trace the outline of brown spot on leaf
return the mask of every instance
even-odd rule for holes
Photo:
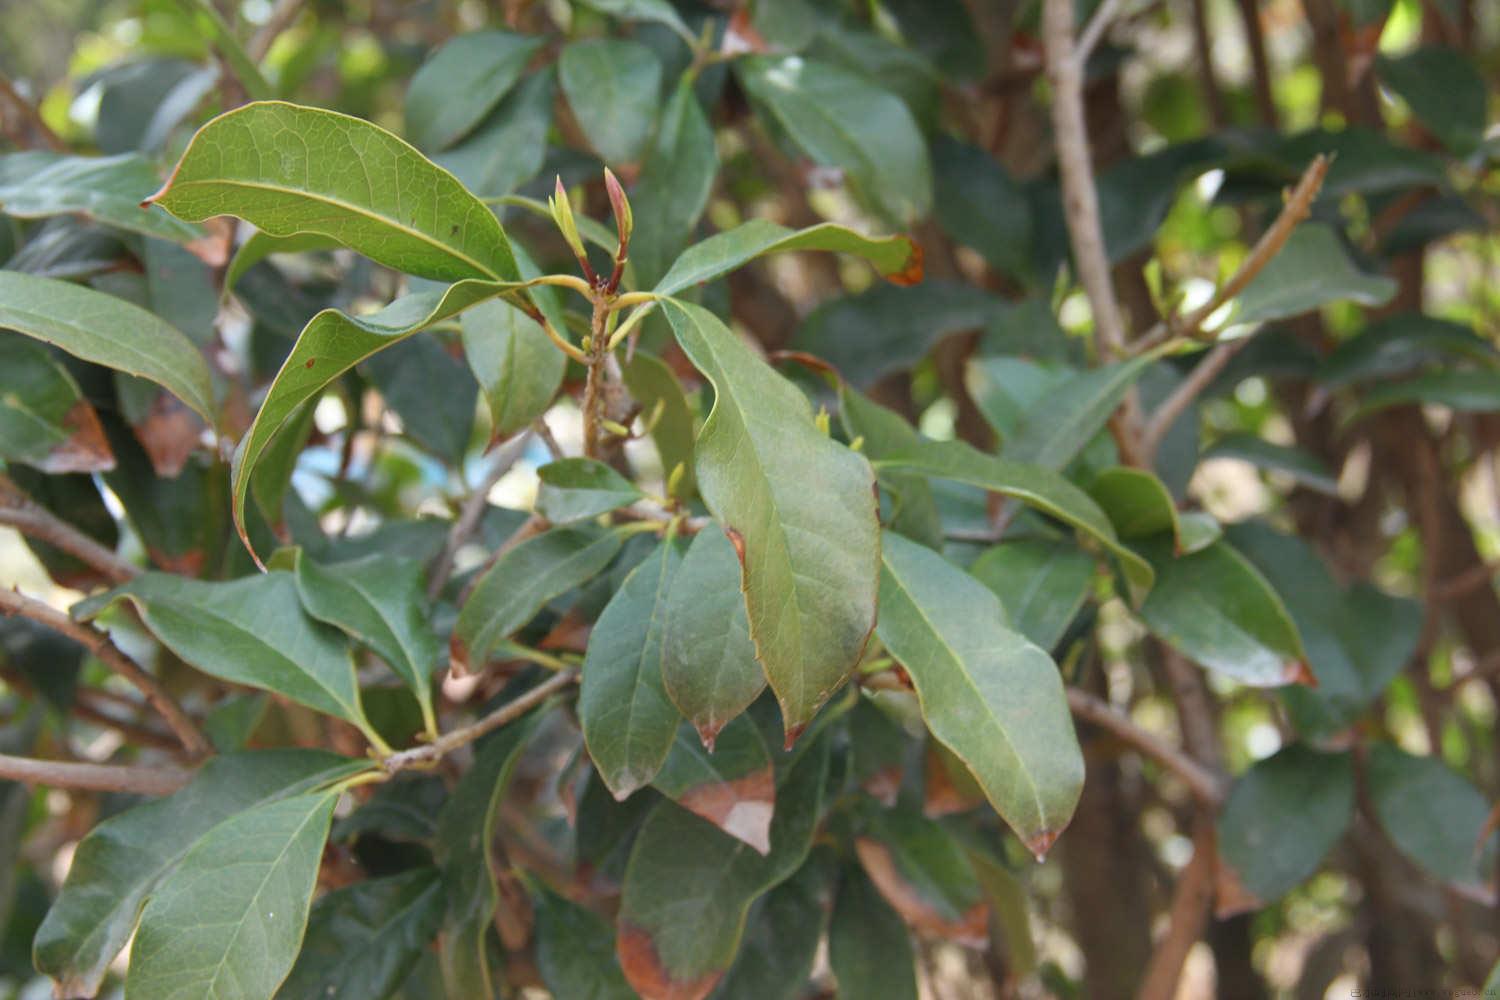
[[[694,723],[704,749],[711,753],[714,751],[717,736],[722,729],[725,723],[717,719],[711,719],[702,723]]]
[[[783,751],[790,751],[807,727],[807,723],[802,723],[786,727]]]
[[[183,403],[170,393],[164,391],[157,394],[145,419],[133,427],[134,434],[145,450],[157,475],[169,479],[179,476],[191,455],[196,451],[202,442],[203,421]]]
[[[450,677],[456,678],[468,676],[471,672],[469,657],[469,650],[456,633],[451,636],[449,644],[450,672]]]
[[[888,848],[871,838],[861,837],[856,840],[856,850],[862,865],[882,895],[910,926],[918,930],[951,940],[968,947],[983,948],[988,946],[988,904],[983,901],[974,904],[956,921],[939,912],[923,898],[918,890],[900,873]]]
[[[304,369],[311,369],[315,366],[316,359],[315,357],[310,357],[304,364]]]
[[[156,549],[148,549],[148,555],[153,565],[168,572],[196,578],[202,570],[206,560],[205,553],[200,549],[192,549],[182,553],[169,553]]]
[[[914,241],[908,240],[910,247],[908,258],[900,270],[885,275],[886,279],[894,284],[902,286],[911,286],[919,283],[923,280],[925,272],[924,263],[924,252],[920,244]]]
[[[865,778],[861,783],[863,790],[887,807],[894,807],[899,793],[903,769],[895,765],[877,770]]]
[[[679,980],[663,964],[649,932],[623,921],[619,925],[616,944],[616,952],[627,981],[645,1000],[704,1000],[723,976],[723,970],[712,971],[692,979]]]
[[[65,440],[50,450],[40,467],[41,471],[51,474],[86,473],[112,470],[115,466],[115,459],[93,407],[86,400],[78,399],[63,417],[62,428],[69,434]]]
[[[554,626],[539,643],[539,647],[544,650],[561,650],[582,653],[586,651],[592,624],[581,616],[577,611],[570,609]]]
[[[738,560],[743,570],[745,566],[746,554],[746,549],[743,535],[733,527],[725,526],[724,531],[726,536],[729,540],[734,548]]]
[[[1283,681],[1287,684],[1296,684],[1315,689],[1320,685],[1306,661],[1296,660],[1285,662],[1284,667],[1284,674]]]
[[[770,828],[773,815],[775,794],[774,769],[768,766],[731,781],[707,783],[691,789],[678,800],[679,804],[765,855],[770,851]]]
[[[957,761],[951,763],[949,758],[929,747],[925,762],[925,774],[923,814],[932,819],[967,811],[983,803],[984,799],[971,777],[954,773],[953,768]]]

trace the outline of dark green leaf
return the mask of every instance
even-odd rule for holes
[[[306,253],[333,250],[344,245],[332,237],[318,233],[298,233],[287,236],[274,236],[262,231],[256,231],[237,249],[225,273],[223,284],[225,293],[231,292],[243,275],[257,264],[274,254]]]
[[[148,160],[131,153],[108,157],[79,157],[36,151],[0,155],[0,212],[23,219],[78,214],[112,226],[185,244],[204,235],[199,227],[141,208],[141,203],[161,182]]]
[[[623,163],[637,161],[654,126],[661,87],[662,64],[651,50],[638,42],[618,39],[590,39],[570,43],[563,48],[558,64],[561,87],[580,126],[594,148],[607,163]]]
[[[1233,319],[1235,323],[1264,322],[1298,315],[1335,301],[1350,300],[1364,306],[1377,307],[1389,301],[1396,289],[1395,281],[1366,273],[1356,266],[1335,230],[1324,223],[1305,223],[1296,229],[1281,250],[1251,281],[1240,295]]]
[[[276,995],[277,1000],[375,1000],[388,996],[401,984],[433,941],[445,906],[439,879],[432,868],[420,868],[398,875],[361,882],[325,895],[313,907],[308,920],[306,936],[292,971]]]
[[[533,892],[536,922],[536,961],[542,980],[554,997],[582,1000],[635,1000],[636,995],[627,984],[616,957],[612,929],[601,917],[537,884]]]
[[[270,1000],[292,967],[301,943],[338,790],[300,795],[252,807],[219,824],[196,843],[154,891],[142,912],[126,981],[126,1000],[154,1000],[168,996],[191,996],[214,1000]]]
[[[610,601],[591,633],[584,665],[578,711],[589,753],[602,779],[618,800],[651,782],[669,754],[681,716],[666,696],[662,678],[663,644],[669,589],[683,559],[674,544],[666,543],[632,571]]]
[[[1084,603],[1095,568],[1095,560],[1072,544],[1039,539],[1020,539],[998,545],[986,551],[970,566],[970,573],[991,589],[999,599],[1013,629],[1044,649],[1053,649]]]
[[[461,610],[455,628],[452,650],[457,661],[479,669],[495,644],[524,626],[551,600],[595,577],[614,557],[623,542],[619,533],[574,527],[554,529],[524,541],[504,553],[482,576]]]
[[[1317,379],[1326,385],[1336,386],[1407,373],[1431,362],[1443,362],[1452,359],[1468,359],[1492,367],[1500,363],[1500,356],[1492,345],[1477,335],[1470,327],[1424,314],[1407,312],[1387,317],[1370,324],[1352,338],[1341,343],[1320,366]]]
[[[900,99],[855,74],[832,65],[798,57],[751,56],[735,62],[737,74],[746,90],[807,155],[819,164],[842,169],[852,188],[892,224],[908,226],[928,215],[932,202],[932,174],[925,142],[911,113]]]
[[[989,912],[973,864],[952,834],[942,825],[909,809],[871,813],[868,835],[859,837],[855,844],[859,860],[881,895],[913,929],[946,938],[970,947],[984,946]]]
[[[415,694],[430,735],[436,732],[432,701],[432,674],[442,657],[443,650],[431,624],[425,593],[423,567],[418,561],[394,556],[374,555],[350,562],[322,565],[298,552],[295,577],[302,605],[314,618],[337,627],[381,656]]]
[[[686,25],[676,10],[668,0],[581,0],[585,5],[625,20],[656,22],[667,26],[690,44],[697,42],[697,37]]]
[[[538,471],[540,483],[536,504],[537,510],[553,524],[558,525],[589,519],[641,500],[643,495],[635,485],[606,464],[592,459],[575,457],[558,460],[541,467]]]
[[[683,473],[674,493],[678,498],[690,497],[695,489],[693,470],[693,449],[697,431],[695,410],[689,403],[676,376],[668,365],[657,357],[641,352],[623,367],[624,381],[632,396],[641,406],[644,413],[649,414],[661,407],[661,415],[650,432],[661,459],[663,475],[669,477],[677,466],[682,465]]]
[[[360,367],[380,393],[388,407],[400,418],[403,432],[416,443],[455,466],[461,462],[468,446],[474,421],[478,387],[469,367],[461,358],[455,358],[436,337],[408,338],[364,361]]]
[[[935,172],[936,220],[953,239],[974,249],[995,269],[1017,280],[1025,280],[1031,272],[1032,252],[1031,209],[1023,191],[1011,176],[986,151],[944,136],[934,144],[932,153]]]
[[[793,876],[770,891],[752,907],[737,959],[714,993],[713,1000],[796,1000],[804,995],[827,919],[830,864],[816,851]]]
[[[719,164],[713,132],[694,91],[691,79],[682,80],[662,111],[662,119],[646,157],[640,180],[632,195],[632,213],[637,224],[629,252],[640,287],[654,286],[691,238],[709,198]]]
[[[846,678],[862,655],[875,619],[879,542],[873,475],[868,462],[818,431],[805,395],[771,369],[708,310],[670,300],[664,306],[678,341],[691,361],[715,385],[715,404],[697,441],[696,468],[699,489],[715,518],[737,537],[751,637],[768,680],[781,706],[788,739],[793,739]]]
[[[116,462],[94,408],[82,396],[78,386],[64,365],[43,346],[18,335],[0,332],[0,459],[30,465],[49,475],[103,471],[113,468]]]
[[[1481,413],[1500,410],[1500,371],[1443,371],[1420,375],[1401,381],[1385,382],[1365,393],[1355,416],[1362,417],[1391,407],[1411,404],[1440,405],[1456,411]]]
[[[1465,157],[1476,150],[1483,139],[1488,118],[1486,81],[1466,53],[1451,46],[1422,46],[1398,57],[1381,54],[1376,61],[1376,68],[1383,82],[1406,101],[1417,123],[1435,135],[1454,153]]]
[[[1317,456],[1298,448],[1275,444],[1253,434],[1241,433],[1228,435],[1219,439],[1201,456],[1205,460],[1216,458],[1232,458],[1248,462],[1266,471],[1286,475],[1299,485],[1331,497],[1338,495],[1338,479]]]
[[[1161,534],[1169,534],[1176,540],[1178,524],[1176,507],[1165,485],[1155,476],[1143,470],[1120,466],[1106,469],[1096,476],[1088,493],[1108,515],[1119,537],[1126,540],[1145,538]]]
[[[681,725],[667,757],[652,781],[653,786],[675,802],[764,854],[770,851],[770,832],[775,802],[775,780],[771,759],[758,729],[748,717],[742,715],[727,725],[718,735],[711,749],[705,747],[690,724]]]
[[[1375,814],[1383,830],[1405,855],[1438,879],[1490,893],[1498,838],[1488,821],[1491,805],[1474,785],[1435,756],[1415,757],[1388,743],[1381,743],[1371,748],[1367,761],[1366,779]]]
[[[1093,368],[1053,385],[1047,394],[1045,403],[1024,416],[1015,434],[1006,440],[1003,452],[1005,459],[1059,470],[1067,466],[1102,429],[1127,392],[1154,358],[1148,354],[1124,362]]]
[[[901,917],[887,904],[861,869],[851,867],[843,875],[829,928],[829,961],[841,995],[851,997],[879,997],[883,1000],[914,1000],[918,997],[915,969],[915,958],[909,932]]]
[[[547,133],[552,121],[555,74],[549,70],[531,72],[463,142],[435,156],[435,163],[452,172],[472,193],[484,198],[495,198],[509,194],[537,174],[545,161]]]
[[[213,389],[209,369],[195,346],[185,336],[148,311],[113,296],[65,282],[5,270],[0,273],[0,328],[9,328],[54,345],[79,358],[147,379],[169,390],[213,426],[216,422]]]
[[[470,133],[521,78],[528,62],[543,43],[543,38],[500,31],[479,31],[455,36],[435,52],[414,75],[406,96],[406,131],[415,145],[430,152],[447,148]]]
[[[1296,743],[1257,763],[1236,781],[1218,820],[1218,842],[1223,861],[1231,867],[1244,887],[1263,903],[1272,903],[1313,873],[1334,844],[1342,837],[1353,817],[1355,790],[1353,763],[1348,753],[1324,753]]]
[[[553,345],[539,324],[510,302],[490,299],[465,311],[461,319],[464,349],[470,366],[482,388],[490,410],[494,437],[508,437],[527,426],[545,412],[562,381],[567,362],[566,356]]]
[[[694,725],[703,741],[710,746],[721,729],[748,707],[766,685],[750,636],[745,600],[740,588],[740,567],[731,542],[712,525],[695,535],[669,597],[662,669],[666,692],[684,717]]]
[[[1044,855],[1070,818],[1083,786],[1083,763],[1057,668],[1046,653],[1006,627],[1005,612],[992,592],[932,551],[895,535],[885,536],[878,636],[912,677],[929,730],[971,769],[992,805],[1035,854]]]

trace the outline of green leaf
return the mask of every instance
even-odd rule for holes
[[[970,573],[998,597],[1013,629],[1044,649],[1053,649],[1084,603],[1095,569],[1095,560],[1072,544],[1041,539],[1019,539],[989,548],[970,566]]]
[[[1490,894],[1498,839],[1488,820],[1491,805],[1474,785],[1435,756],[1415,757],[1390,744],[1380,743],[1371,748],[1366,763],[1366,779],[1374,811],[1381,827],[1405,856],[1436,878]]]
[[[1096,476],[1088,492],[1109,517],[1119,537],[1126,540],[1147,538],[1155,535],[1170,534],[1175,542],[1178,531],[1177,510],[1170,493],[1158,477],[1144,470],[1118,466],[1105,469]]]
[[[634,162],[640,157],[654,126],[661,87],[662,64],[653,51],[640,43],[621,39],[589,39],[571,42],[564,47],[558,61],[560,85],[583,132],[601,158],[610,163]]]
[[[180,332],[146,310],[115,297],[66,282],[6,270],[0,272],[0,328],[9,328],[53,345],[81,359],[150,380],[173,393],[212,426],[216,425],[213,387],[209,370],[197,348]]]
[[[556,74],[550,69],[530,73],[499,104],[468,138],[433,158],[438,165],[450,171],[473,193],[485,199],[507,195],[537,175],[543,165],[547,150],[547,134],[552,122]]]
[[[60,995],[92,995],[97,992],[107,968],[134,931],[145,899],[200,838],[224,820],[261,804],[300,794],[363,770],[368,764],[319,751],[280,749],[211,757],[186,787],[166,799],[146,803],[102,821],[80,842],[62,887],[35,938],[33,949],[36,968],[55,980]]]
[[[205,1000],[270,1000],[294,964],[301,942],[338,790],[300,795],[253,807],[222,822],[196,843],[153,893],[141,916],[126,980],[126,1000],[157,1000],[168,996],[201,997]]]
[[[493,844],[495,838],[498,809],[521,751],[541,714],[533,712],[524,719],[509,724],[479,742],[473,766],[462,776],[439,815],[435,854],[448,906],[440,938],[440,963],[448,997],[495,997],[495,985],[487,956],[487,940],[499,900]]]
[[[642,287],[653,286],[690,240],[707,204],[719,164],[713,131],[695,93],[692,79],[684,77],[663,109],[661,122],[645,159],[640,180],[631,195],[632,211],[636,224],[629,251],[637,283]]]
[[[546,411],[562,381],[568,358],[553,345],[539,324],[510,302],[492,299],[469,308],[461,317],[463,345],[469,364],[480,384],[491,415],[494,437],[505,438],[521,430]]]
[[[1089,369],[1052,386],[1043,405],[1025,414],[1015,434],[1006,440],[1003,452],[1005,459],[1059,470],[1068,465],[1103,428],[1130,388],[1154,359],[1150,353],[1124,362]]]
[[[1265,322],[1299,315],[1332,302],[1347,300],[1369,307],[1383,306],[1395,294],[1396,284],[1392,279],[1365,273],[1355,265],[1336,231],[1327,224],[1308,222],[1298,227],[1277,255],[1255,276],[1238,297],[1238,306],[1232,317],[1234,323]]]
[[[529,622],[549,601],[595,577],[612,560],[623,542],[619,533],[575,527],[554,529],[525,540],[500,556],[480,578],[459,614],[451,649],[455,661],[479,669],[494,646]]]
[[[888,905],[861,869],[851,867],[843,875],[828,932],[829,962],[841,995],[851,997],[879,997],[883,1000],[918,1000],[915,960],[910,934],[900,916]]]
[[[1028,278],[1032,269],[1032,227],[1031,208],[1023,190],[992,156],[981,149],[944,136],[933,144],[937,222],[953,239],[974,249],[995,269],[1019,281]]]
[[[732,544],[723,533],[710,525],[694,537],[669,595],[662,667],[665,690],[682,715],[693,724],[705,744],[712,747],[719,732],[750,705],[766,685],[751,639],[745,601],[740,588],[740,567]]]
[[[663,474],[669,477],[677,466],[683,466],[682,480],[677,484],[675,495],[680,498],[690,497],[695,489],[693,470],[693,449],[697,431],[696,412],[689,402],[677,377],[666,363],[652,355],[640,351],[623,368],[624,381],[633,398],[641,405],[643,414],[650,414],[660,407],[661,415],[650,432],[660,457]]]
[[[538,469],[539,487],[535,508],[551,523],[557,525],[590,519],[643,499],[643,494],[636,486],[605,463],[587,458],[573,457],[552,462]]]
[[[511,282],[461,281],[443,290],[411,294],[368,316],[353,317],[333,309],[323,310],[310,320],[282,365],[250,427],[237,448],[230,473],[235,524],[249,548],[244,519],[244,505],[252,474],[274,437],[290,421],[298,409],[356,364],[416,333],[477,304],[523,286]]]
[[[1140,617],[1155,635],[1201,665],[1249,685],[1267,687],[1306,682],[1310,675],[1299,634],[1279,595],[1249,561],[1226,542],[1220,541],[1190,555],[1172,557],[1170,544],[1158,540],[1144,548],[1156,571],[1156,585],[1140,609]]]
[[[741,715],[724,728],[711,749],[705,748],[690,725],[681,725],[662,766],[652,781],[653,786],[673,801],[766,855],[770,850],[770,832],[775,806],[775,779],[772,762],[760,732],[750,718]]]
[[[931,211],[933,182],[926,144],[917,124],[903,101],[857,74],[826,63],[799,57],[750,56],[735,62],[736,74],[747,92],[811,159],[822,165],[840,168],[856,193],[889,222],[910,227]]]
[[[910,809],[900,808],[889,811],[870,811],[867,835],[858,837],[855,846],[860,862],[880,893],[912,928],[971,947],[985,946],[988,909],[974,866],[954,836],[942,825]]]
[[[314,618],[337,627],[378,654],[410,688],[418,701],[429,734],[437,732],[432,702],[433,671],[442,658],[443,649],[431,623],[425,595],[423,566],[417,561],[383,554],[371,555],[355,561],[322,565],[298,551],[294,576],[303,608]]]
[[[689,29],[673,6],[666,0],[581,0],[586,6],[625,20],[655,22],[668,26],[691,46],[698,41],[697,36]]]
[[[809,747],[778,785],[776,812],[771,831],[771,852],[765,856],[672,802],[662,800],[649,815],[636,838],[625,873],[616,948],[628,982],[645,997],[702,1000],[715,987],[735,958],[751,902],[801,867],[821,818],[829,757],[829,740],[823,739]]]
[[[24,463],[50,475],[105,471],[114,468],[115,460],[95,410],[84,397],[68,369],[44,346],[14,334],[0,333],[0,457],[9,463]]]
[[[591,633],[583,669],[578,711],[589,753],[603,781],[618,800],[652,781],[667,757],[679,726],[680,716],[665,694],[662,678],[663,641],[668,594],[682,559],[674,543],[666,542],[630,573],[603,611]]]
[[[874,623],[879,545],[873,474],[867,461],[818,431],[806,396],[766,365],[710,311],[670,300],[664,306],[680,346],[715,388],[715,404],[700,434],[696,452],[697,480],[706,505],[728,532],[737,535],[750,634],[768,681],[780,703],[788,739],[793,739],[846,678],[861,656]]]
[[[898,284],[914,284],[922,278],[921,251],[912,240],[904,236],[870,238],[833,223],[824,223],[795,231],[762,219],[755,219],[695,244],[679,257],[654,289],[659,295],[668,296],[719,277],[755,259],[769,254],[803,250],[816,250],[854,254],[867,260],[882,275]]]
[[[373,1000],[388,996],[398,988],[430,946],[445,908],[441,885],[434,869],[423,867],[388,877],[371,879],[327,894],[312,907],[302,948],[289,976],[276,995],[276,1000]]]
[[[1441,363],[1453,360],[1471,360],[1492,368],[1500,363],[1500,353],[1468,326],[1420,313],[1408,312],[1386,317],[1370,324],[1353,337],[1340,343],[1319,368],[1317,378],[1323,385],[1338,386],[1407,373],[1431,363]]]
[[[180,218],[193,222],[223,214],[237,215],[275,237],[314,232],[326,235],[386,266],[434,280],[459,281],[465,279],[518,280],[516,263],[507,238],[492,212],[454,178],[397,137],[368,122],[329,111],[279,102],[256,102],[234,109],[210,121],[194,136],[165,187],[150,199]]]
[[[1500,410],[1500,371],[1452,371],[1425,373],[1406,380],[1384,382],[1365,393],[1353,418],[1357,419],[1388,408],[1410,404],[1439,405],[1460,412],[1487,412]]]
[[[494,30],[471,32],[454,37],[441,46],[416,72],[406,94],[405,120],[407,133],[416,147],[432,151],[445,149],[467,136],[521,78],[529,61],[543,43],[543,38]]]
[[[895,535],[885,536],[878,636],[912,677],[929,731],[971,769],[993,807],[1037,856],[1046,853],[1071,816],[1082,789],[1083,764],[1058,670],[1045,652],[1006,627],[1004,610],[992,592],[932,551]]]
[[[752,907],[737,959],[713,995],[716,1000],[800,1000],[809,981],[827,919],[831,873],[826,857],[816,850],[794,875],[771,890]]]
[[[1352,759],[1348,753],[1324,753],[1296,743],[1255,764],[1236,781],[1217,821],[1219,847],[1223,861],[1233,869],[1241,884],[1261,902],[1272,903],[1312,874],[1352,822],[1355,800],[1355,779]]]
[[[318,233],[298,233],[288,236],[274,236],[262,231],[256,231],[237,249],[225,272],[223,283],[224,293],[228,294],[247,271],[268,257],[277,254],[321,252],[337,249],[343,244],[329,236]]]
[[[1202,454],[1202,459],[1231,458],[1248,462],[1263,470],[1288,476],[1299,485],[1331,497],[1338,496],[1338,481],[1336,476],[1317,456],[1298,448],[1275,444],[1253,434],[1239,433],[1223,436]]]
[[[404,436],[454,467],[462,464],[472,433],[479,387],[468,365],[451,353],[442,338],[432,337],[407,338],[367,359],[360,366],[360,371],[374,385],[386,405],[400,420]]]
[[[63,215],[82,215],[104,224],[181,243],[190,242],[204,235],[202,228],[144,209],[141,204],[161,183],[149,160],[132,153],[106,157],[80,157],[37,151],[27,151],[0,156],[0,213],[20,218],[35,219]]]
[[[347,644],[337,631],[310,618],[302,609],[293,573],[278,571],[226,582],[205,582],[162,573],[147,573],[124,585],[74,607],[74,617],[92,619],[120,599],[134,604],[147,628],[180,658],[211,676],[279,694],[301,704],[352,723],[368,735],[373,735],[361,709],[353,661]]]
[[[1483,140],[1488,119],[1486,82],[1467,54],[1454,46],[1422,46],[1398,57],[1381,54],[1376,58],[1376,68],[1382,81],[1405,100],[1417,124],[1435,135],[1456,155],[1466,156],[1474,152]]]
[[[554,997],[584,1000],[635,1000],[636,995],[627,984],[616,957],[612,929],[604,920],[592,912],[538,884],[533,889],[536,925],[536,962],[543,982]]]

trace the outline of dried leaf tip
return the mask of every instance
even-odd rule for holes
[[[785,738],[783,750],[789,752],[806,729],[807,725],[805,722],[787,727],[785,734]]]
[[[624,250],[628,247],[633,231],[633,213],[627,197],[616,175],[607,166],[604,171],[604,180],[616,222],[620,245],[622,252],[620,256],[624,257]]]
[[[1061,829],[1044,831],[1035,836],[1024,841],[1027,848],[1033,855],[1039,864],[1045,862],[1047,854],[1060,836]]]

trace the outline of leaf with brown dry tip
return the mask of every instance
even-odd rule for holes
[[[725,727],[712,750],[704,749],[690,724],[681,725],[667,758],[652,782],[654,787],[682,806],[766,855],[770,849],[770,832],[775,806],[775,777],[771,760],[758,729],[748,717],[742,715]]]
[[[0,459],[28,464],[48,474],[85,473],[111,470],[116,462],[94,408],[83,397],[73,377],[46,348],[19,335],[0,333]]]
[[[869,835],[858,837],[855,846],[861,863],[882,896],[914,929],[971,947],[985,946],[989,908],[981,892],[974,867],[958,843],[940,824],[911,812],[900,810],[874,814]]]
[[[807,749],[779,783],[770,854],[765,856],[668,800],[657,805],[638,833],[626,870],[618,922],[617,951],[629,982],[645,1000],[701,1000],[713,990],[735,958],[750,905],[756,898],[795,872],[806,857],[822,814],[830,744],[823,738]]]
[[[702,307],[666,300],[664,307],[678,341],[694,364],[715,385],[715,404],[699,436],[696,454],[697,478],[705,503],[727,530],[740,537],[742,580],[751,637],[768,680],[780,703],[788,741],[793,741],[858,663],[874,624],[880,546],[873,472],[864,458],[828,438],[814,423],[811,407],[803,393],[767,365],[718,318]]]

